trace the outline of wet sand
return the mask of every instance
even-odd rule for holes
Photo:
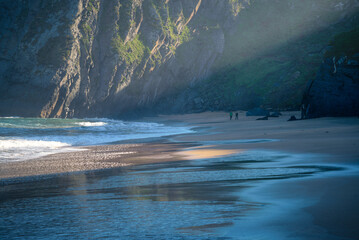
[[[278,118],[271,118],[267,121],[256,121],[256,117],[245,117],[242,112],[238,120],[229,121],[228,116],[220,113],[209,113],[173,116],[163,116],[168,120],[184,121],[197,126],[207,127],[207,134],[189,135],[174,137],[178,141],[196,141],[217,144],[208,148],[221,149],[235,149],[239,151],[262,149],[293,153],[316,154],[316,158],[301,159],[297,164],[330,164],[350,169],[346,172],[318,177],[283,180],[269,184],[257,185],[241,197],[248,201],[255,201],[266,202],[269,206],[248,218],[237,222],[231,230],[226,230],[228,236],[244,237],[249,236],[260,239],[270,239],[273,234],[280,239],[359,239],[359,208],[358,204],[359,198],[359,118],[321,118],[288,122],[289,116],[294,115],[300,117],[299,112],[287,112]],[[232,140],[243,140],[246,139],[271,139],[276,141],[244,143],[236,143]]]
[[[287,112],[278,118],[271,118],[267,121],[256,121],[256,117],[245,117],[241,111],[239,119],[230,121],[227,113],[221,112],[163,116],[143,120],[172,124],[183,123],[193,126],[197,133],[173,136],[150,142],[129,143],[112,145],[87,147],[76,152],[56,154],[29,161],[1,164],[0,171],[0,179],[10,179],[18,177],[53,174],[102,169],[142,164],[185,160],[214,158],[244,151],[260,149],[294,153],[318,154],[314,163],[312,157],[305,160],[301,159],[297,164],[327,164],[338,165],[350,168],[359,166],[359,118],[323,118],[288,122],[287,119],[292,115],[300,116],[298,112]],[[330,175],[317,178],[304,178],[287,181],[283,180],[261,186],[256,186],[244,196],[249,201],[266,202],[272,206],[278,206],[272,210],[277,216],[280,208],[280,203],[287,203],[286,213],[273,218],[261,218],[264,213],[258,212],[258,219],[254,219],[251,223],[254,229],[260,227],[269,231],[288,229],[292,229],[290,235],[296,232],[301,236],[309,235],[306,239],[318,239],[314,232],[307,232],[306,226],[316,227],[341,239],[345,237],[352,239],[358,239],[359,208],[356,203],[359,202],[359,173],[356,169],[345,175]],[[239,231],[241,222],[234,225]],[[310,203],[303,204],[309,200]]]
[[[183,149],[189,145],[172,143],[163,143],[159,141],[155,143],[125,144],[95,146],[90,146],[77,148],[72,152],[66,152],[54,154],[31,160],[5,163],[0,163],[0,178],[6,181],[19,178],[34,176],[41,176],[53,174],[59,174],[115,168],[141,164],[176,161],[181,160],[181,158],[171,153]],[[31,178],[25,179],[16,179],[16,181],[25,181]]]

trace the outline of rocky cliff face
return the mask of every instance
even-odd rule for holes
[[[308,118],[328,116],[359,116],[359,28],[357,28],[352,31],[338,34],[330,44],[330,49],[326,54],[325,58],[315,79],[308,82],[307,88],[303,98],[303,102],[305,109]]]
[[[339,63],[334,59],[326,59],[322,65],[316,79],[309,83],[309,88],[304,101],[307,111],[307,118],[330,116],[359,116],[359,62],[356,60],[349,60],[349,63],[343,59],[339,59]]]
[[[49,117],[67,117],[100,116],[123,117],[128,113],[161,112],[185,112],[246,107],[265,104],[274,107],[298,106],[306,82],[316,70],[306,70],[306,66],[318,65],[330,37],[339,32],[347,30],[357,24],[358,3],[354,0],[334,0],[329,4],[325,0],[296,2],[288,0],[258,0],[253,2],[248,0],[102,0],[32,0],[14,1],[9,0],[0,2],[0,114]],[[317,41],[311,37],[316,32]],[[289,19],[291,23],[281,24]]]

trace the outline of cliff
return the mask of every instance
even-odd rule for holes
[[[0,115],[38,116],[45,117],[75,117],[92,116],[125,117],[131,114],[186,112],[252,107],[262,105],[267,107],[282,108],[298,107],[308,79],[314,79],[329,41],[335,34],[349,30],[358,25],[358,3],[354,0],[313,1],[305,0],[298,2],[286,0],[227,0],[76,0],[28,0],[18,1],[5,0],[0,2]]]
[[[353,30],[336,35],[330,45],[329,51],[325,54],[325,58],[315,79],[308,82],[307,88],[304,95],[303,102],[305,109],[307,118],[331,116],[359,116],[359,27]]]

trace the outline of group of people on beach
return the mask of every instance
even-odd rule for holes
[[[230,115],[230,119],[231,121],[233,117],[233,113],[231,110],[229,114]],[[238,112],[236,112],[235,115],[235,120],[238,120]]]

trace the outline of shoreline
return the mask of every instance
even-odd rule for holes
[[[177,156],[169,154],[185,147],[184,144],[158,142],[148,143],[130,143],[105,145],[89,146],[80,147],[81,150],[69,152],[65,152],[48,155],[43,157],[24,161],[20,161],[0,164],[0,182],[14,182],[36,179],[40,177],[44,178],[64,174],[79,173],[126,167],[143,164],[177,161],[182,160]]]
[[[18,182],[21,189],[27,187],[34,181],[43,181],[44,186],[51,182],[49,178],[72,174],[80,177],[89,173],[89,179],[96,178],[94,172],[107,178],[113,168],[115,174],[134,165],[164,163],[190,160],[215,158],[237,154],[264,151],[264,154],[279,153],[285,157],[277,161],[248,163],[260,168],[313,167],[343,167],[344,170],[339,170],[310,174],[296,178],[249,181],[245,183],[246,188],[239,193],[242,202],[259,204],[257,209],[252,210],[237,219],[231,219],[231,224],[217,229],[223,236],[242,238],[248,236],[260,238],[286,239],[293,236],[301,236],[297,239],[356,239],[359,234],[359,230],[356,225],[359,221],[359,196],[357,192],[359,185],[359,118],[324,118],[287,122],[288,117],[299,113],[288,112],[277,118],[271,118],[267,121],[256,121],[256,117],[245,117],[241,111],[239,120],[229,120],[226,113],[221,112],[163,116],[147,118],[143,120],[162,123],[181,122],[200,131],[194,133],[174,135],[150,140],[128,140],[120,144],[115,144],[85,147],[87,151],[80,151],[54,154],[30,161],[0,164],[0,184],[5,185],[4,190],[16,189]],[[302,156],[297,159],[295,155]]]
[[[201,130],[194,133],[166,136],[159,139],[138,139],[123,141],[123,143],[105,145],[74,147],[81,150],[54,154],[30,160],[18,162],[0,163],[0,182],[14,178],[85,171],[89,171],[121,167],[142,164],[209,158],[232,154],[236,152],[241,151],[257,149],[278,151],[294,153],[314,153],[327,155],[326,160],[332,163],[355,163],[359,158],[359,118],[326,118],[312,119],[289,122],[287,120],[292,115],[298,116],[300,112],[284,112],[280,118],[270,118],[266,121],[256,121],[256,117],[246,117],[244,112],[239,112],[239,120],[229,120],[226,112],[207,112],[203,113],[179,115],[168,115],[142,119],[146,121],[161,123],[180,122],[195,129]],[[189,149],[196,146],[202,149]]]

